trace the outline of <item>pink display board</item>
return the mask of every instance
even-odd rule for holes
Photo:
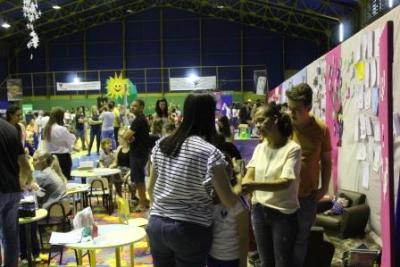
[[[272,102],[273,101],[277,103],[280,103],[282,91],[282,85],[280,85],[275,88],[276,89],[270,90],[268,92],[268,102]]]
[[[341,99],[339,90],[341,83],[341,46],[338,46],[326,54],[325,58],[326,64],[325,74],[326,102],[325,122],[330,130],[332,149],[332,181],[334,192],[337,192],[338,186],[338,146],[340,146],[341,132],[340,134],[336,115],[341,109]]]
[[[379,83],[380,87],[379,104],[379,118],[381,129],[381,143],[382,141],[381,152],[382,157],[381,166],[381,234],[383,250],[381,264],[382,267],[389,267],[394,266],[394,261],[392,252],[392,248],[394,248],[393,231],[394,210],[393,209],[393,190],[394,186],[393,179],[393,152],[392,99],[392,83],[393,37],[393,26],[392,22],[388,22],[384,28],[379,41],[380,52],[379,65]]]

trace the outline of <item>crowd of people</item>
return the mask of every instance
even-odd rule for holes
[[[35,190],[40,192],[40,206],[46,208],[49,204],[60,199],[65,192],[65,184],[71,179],[72,155],[79,139],[82,147],[90,156],[95,140],[101,166],[123,169],[122,175],[112,179],[117,192],[121,192],[122,183],[129,183],[131,208],[135,211],[141,212],[150,209],[147,233],[154,266],[246,266],[249,253],[249,243],[254,239],[262,266],[303,266],[307,250],[307,240],[316,215],[316,202],[327,193],[331,169],[331,148],[329,130],[323,122],[310,114],[312,102],[312,89],[306,84],[299,84],[286,92],[288,103],[283,105],[258,101],[254,104],[244,103],[240,108],[236,105],[225,107],[224,113],[217,116],[215,97],[206,93],[189,94],[185,99],[183,111],[169,107],[166,99],[159,99],[155,106],[155,114],[144,115],[145,102],[139,98],[133,101],[129,110],[117,107],[112,101],[101,107],[93,106],[88,116],[83,107],[79,107],[75,114],[56,107],[49,113],[36,114],[26,126],[21,125],[22,111],[16,106],[11,106],[7,111],[7,121],[0,119],[0,168],[5,171],[0,174],[0,207],[6,266],[17,266],[18,258],[13,252],[18,251],[17,235],[10,237],[10,233],[18,233],[17,211],[21,190]],[[240,166],[242,161],[240,151],[234,145],[234,129],[240,124],[251,124],[261,139],[244,171]],[[33,155],[33,166],[35,170],[32,174],[27,155]],[[20,256],[27,257],[23,248]],[[145,181],[147,176],[149,180],[147,188]]]

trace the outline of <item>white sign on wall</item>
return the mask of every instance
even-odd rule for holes
[[[211,90],[216,89],[216,76],[205,76],[199,77],[195,76],[197,77],[174,78],[169,78],[170,87],[170,91],[182,91],[203,90]]]
[[[99,81],[92,81],[90,82],[81,82],[65,83],[61,83],[57,82],[57,91],[81,91],[100,90],[101,88],[101,82]]]

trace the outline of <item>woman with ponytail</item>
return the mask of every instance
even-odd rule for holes
[[[56,107],[51,112],[49,120],[46,125],[44,129],[44,135],[47,145],[47,149],[50,154],[55,155],[58,159],[61,169],[65,177],[69,180],[71,179],[71,171],[72,165],[71,152],[76,138],[73,134],[68,131],[66,127],[64,127],[64,111],[62,108]]]
[[[288,114],[281,112],[279,107],[273,102],[259,108],[255,115],[256,125],[264,141],[256,147],[252,158],[247,167],[247,172],[243,180],[242,187],[242,193],[252,193],[252,223],[262,266],[292,267],[294,245],[297,232],[297,211],[299,207],[298,192],[301,162],[301,147],[289,138],[292,134],[292,125]]]

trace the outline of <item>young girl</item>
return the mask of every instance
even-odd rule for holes
[[[114,162],[115,158],[115,156],[112,150],[112,140],[109,138],[105,138],[101,140],[101,151],[99,160],[100,166],[101,167],[109,168],[108,167]]]
[[[218,203],[214,208],[213,242],[209,254],[207,262],[207,267],[218,267],[222,266],[231,267],[243,267],[247,266],[248,228],[248,213],[249,205],[243,196],[241,196],[235,206],[229,208],[225,207],[222,203]],[[235,192],[239,194],[241,190],[240,177],[233,170],[233,162],[229,156],[225,154],[225,156],[229,164],[226,171],[232,176],[231,183]]]

